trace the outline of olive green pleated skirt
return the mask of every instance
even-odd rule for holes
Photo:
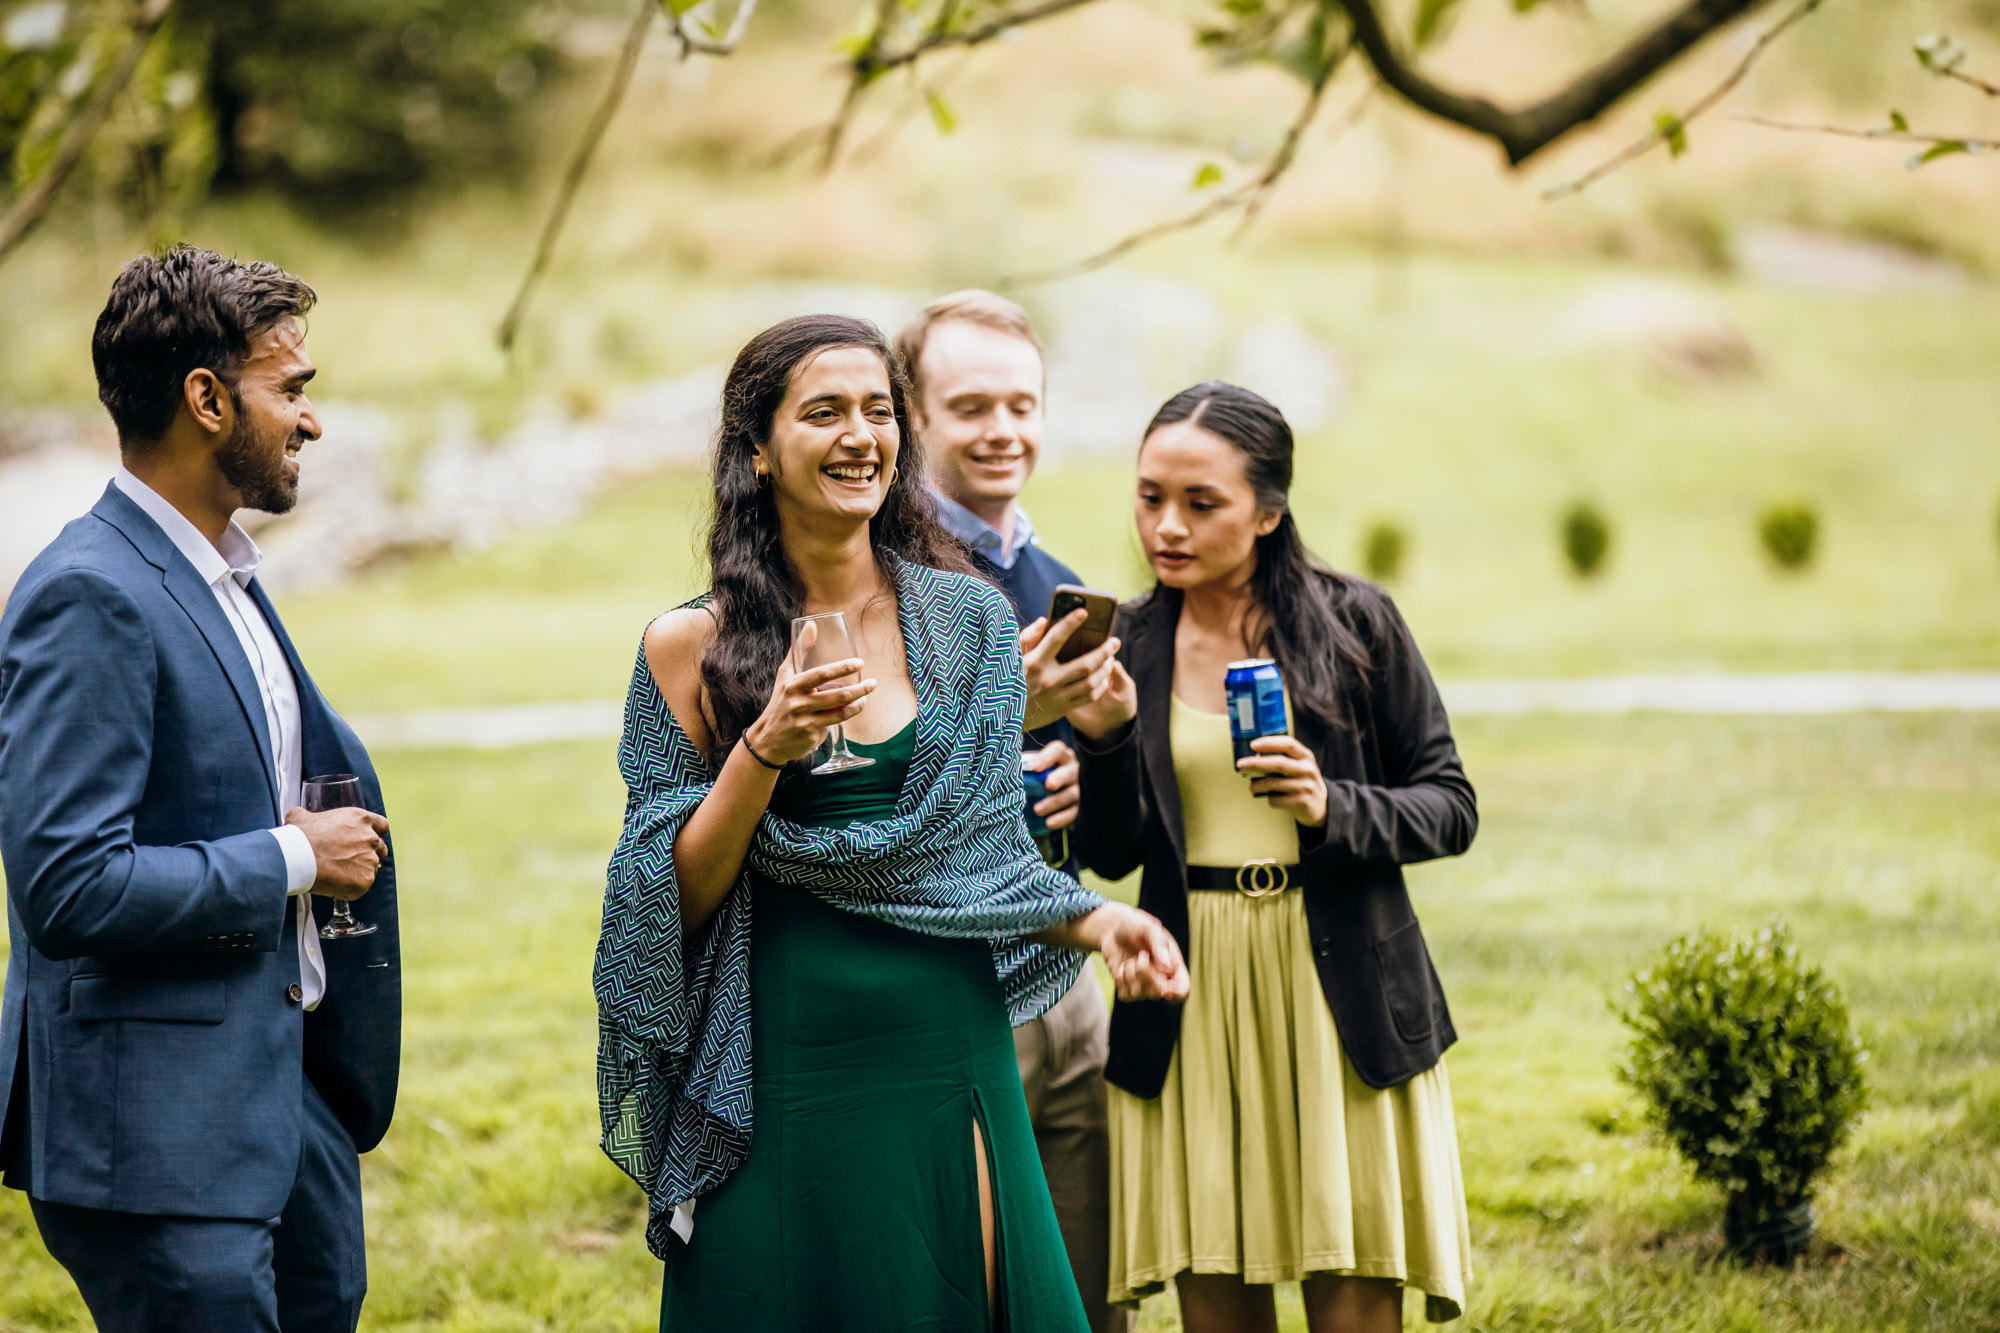
[[[1363,1083],[1345,1056],[1318,979],[1300,893],[1255,900],[1231,892],[1190,893],[1191,992],[1162,1095],[1149,1100],[1111,1089],[1112,1187],[1110,1298],[1127,1303],[1161,1289],[1182,1272],[1236,1274],[1256,1284],[1296,1281],[1322,1272],[1390,1279],[1425,1293],[1427,1317],[1436,1322],[1460,1316],[1471,1270],[1469,1235],[1448,1076],[1443,1063],[1399,1086],[1378,1090]]]

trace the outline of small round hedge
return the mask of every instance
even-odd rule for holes
[[[1768,509],[1759,521],[1758,536],[1765,550],[1780,567],[1789,570],[1802,569],[1811,562],[1817,548],[1820,526],[1816,512],[1806,504],[1778,504]]]
[[[1409,544],[1405,531],[1393,522],[1379,521],[1371,526],[1365,537],[1363,551],[1363,567],[1369,578],[1379,583],[1393,581],[1401,575]]]
[[[1609,521],[1589,502],[1577,502],[1565,513],[1561,526],[1561,538],[1564,554],[1574,573],[1581,578],[1591,577],[1601,568],[1610,548],[1612,537]]]
[[[1620,1014],[1634,1035],[1619,1077],[1643,1098],[1647,1117],[1701,1178],[1721,1188],[1730,1199],[1726,1230],[1733,1247],[1753,1257],[1789,1259],[1810,1233],[1810,1222],[1792,1230],[1783,1246],[1770,1242],[1774,1222],[1807,1216],[1815,1179],[1848,1137],[1865,1101],[1864,1054],[1839,993],[1817,967],[1803,964],[1784,924],[1775,922],[1751,934],[1693,933],[1671,942],[1654,963],[1631,978]]]

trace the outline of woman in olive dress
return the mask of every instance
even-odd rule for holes
[[[1398,1329],[1403,1287],[1419,1290],[1434,1321],[1461,1314],[1470,1260],[1465,1207],[1444,1051],[1456,1039],[1400,867],[1467,849],[1477,813],[1438,695],[1403,621],[1379,587],[1320,567],[1304,549],[1289,506],[1294,441],[1279,410],[1251,391],[1211,381],[1171,398],[1147,429],[1139,459],[1135,519],[1157,586],[1120,612],[1122,674],[1103,701],[1072,715],[1083,755],[1082,821],[1094,830],[1092,868],[1115,879],[1143,865],[1140,899],[1181,941],[1194,984],[1186,1006],[1119,1000],[1110,1036],[1113,1300],[1130,1301],[1173,1282],[1188,1333],[1248,1333],[1275,1328],[1271,1283],[1301,1281],[1311,1333]],[[1289,694],[1290,733],[1258,739],[1247,758],[1235,758],[1223,679],[1232,661],[1274,658]]]
[[[715,457],[710,592],[649,626],[629,697],[620,761],[630,791],[624,833],[611,865],[597,968],[604,1147],[650,1194],[649,1240],[666,1261],[662,1330],[943,1330],[1081,1333],[1084,1327],[1015,1070],[1010,1024],[1060,997],[1089,949],[1102,949],[1121,994],[1177,999],[1187,986],[1176,944],[1151,916],[1104,900],[1042,865],[1020,819],[1023,682],[1011,613],[934,521],[898,372],[873,324],[814,315],[779,324],[746,344],[727,377]],[[800,671],[789,653],[793,617],[843,612],[857,657]],[[807,772],[836,723],[869,766],[838,773]]]

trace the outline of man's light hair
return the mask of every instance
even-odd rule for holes
[[[1028,343],[1041,355],[1042,347],[1026,310],[1019,303],[985,289],[965,289],[938,298],[926,306],[898,332],[893,344],[911,385],[913,401],[920,404],[923,391],[920,362],[932,329],[940,323],[956,321],[974,324],[1020,338]]]

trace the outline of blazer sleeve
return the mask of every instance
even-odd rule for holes
[[[1374,668],[1364,696],[1385,772],[1384,783],[1329,779],[1327,815],[1322,845],[1313,855],[1408,864],[1464,853],[1473,841],[1478,821],[1475,793],[1464,772],[1440,696],[1405,622],[1387,597],[1376,593],[1360,618]]]
[[[173,847],[135,845],[134,824],[151,773],[157,667],[151,635],[135,602],[111,580],[94,572],[74,569],[58,573],[31,591],[0,654],[0,844],[11,898],[33,947],[49,958],[187,950],[212,946],[217,936],[251,936],[249,948],[275,951],[286,920],[287,873],[282,848],[266,829]]]

